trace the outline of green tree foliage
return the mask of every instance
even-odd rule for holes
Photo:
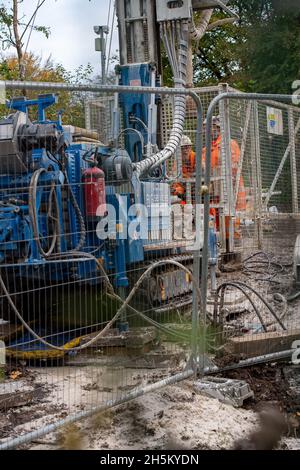
[[[194,54],[194,84],[198,86],[213,85],[224,81],[245,91],[291,92],[291,85],[293,81],[300,77],[299,69],[300,39],[300,2],[296,0],[231,0],[230,5],[233,11],[238,14],[240,20],[208,30],[198,44],[193,44]],[[172,85],[172,76],[167,59],[163,54],[164,84]],[[216,9],[210,22],[213,23],[218,20],[228,18],[229,16],[220,10]],[[200,13],[195,13],[195,24],[200,21]]]
[[[72,85],[76,85],[79,83],[90,83],[92,80],[93,68],[89,65],[80,67],[73,72],[67,71],[62,65],[54,63],[50,57],[44,63],[40,57],[30,53],[25,55],[23,59],[24,65],[24,79],[27,80],[49,82],[55,83],[60,82]],[[84,106],[85,94],[76,92],[58,92],[59,101],[58,104],[50,108],[47,115],[49,119],[57,119],[57,115],[60,110],[63,114],[63,123],[81,127],[84,127]],[[16,56],[12,56],[7,58],[0,63],[0,80],[14,80],[18,79],[18,60]],[[0,115],[2,116],[8,113],[7,109],[3,104],[0,108]],[[38,96],[39,92],[31,92],[26,94],[28,98],[34,98]],[[21,92],[14,92],[14,94],[8,94],[7,99],[18,96]],[[44,91],[50,93],[54,91],[50,89]],[[34,120],[36,116],[32,114],[31,116]]]
[[[33,30],[43,34],[48,38],[50,34],[50,29],[44,26],[36,25],[36,20],[37,14],[40,9],[45,4],[46,0],[40,0],[34,10],[32,16],[28,19],[20,13],[19,7],[23,0],[3,0],[0,6],[0,40],[3,50],[11,49],[11,48],[15,49],[18,60],[18,77],[20,80],[24,80],[25,70],[24,60]]]
[[[250,88],[260,92],[291,93],[292,82],[300,77],[300,7],[299,2],[288,0],[283,1],[274,0],[269,2],[265,2],[268,6],[268,15],[265,21],[258,21],[249,28],[246,38],[247,42],[243,48],[242,53],[242,69],[241,78],[246,87],[250,84]]]
[[[5,58],[0,63],[0,78],[3,80],[25,80],[49,82],[61,82],[72,85],[90,82],[93,71],[90,65],[80,67],[73,72],[67,71],[62,65],[54,63],[50,57],[43,63],[42,59],[34,54],[27,51],[30,41],[32,31],[43,33],[48,39],[50,32],[49,28],[35,24],[38,11],[46,4],[46,0],[40,0],[35,7],[30,18],[26,18],[22,13],[20,7],[23,0],[3,0],[0,4],[0,41],[3,51],[15,50],[11,55],[5,54]],[[56,119],[59,112],[63,113],[63,123],[83,127],[85,122],[84,115],[84,104],[85,94],[81,93],[59,92],[59,104],[48,110],[48,119]],[[37,97],[38,93],[28,92],[24,90],[13,95],[22,94],[30,98]],[[2,115],[7,114],[7,108],[2,105],[0,110]],[[36,119],[36,114],[32,109],[31,114],[32,119]],[[54,90],[49,89],[44,91],[49,93]],[[14,96],[8,95],[8,99]]]
[[[199,85],[214,84],[224,81],[245,91],[290,93],[292,82],[300,77],[300,2],[296,0],[232,0],[230,4],[233,9],[240,17],[239,21],[208,31],[199,44],[195,46],[194,62],[195,84]],[[224,13],[216,10],[212,21],[225,17]]]
[[[221,26],[207,32],[198,44],[194,44],[194,83],[198,86],[202,86],[219,83],[233,77],[240,70],[240,57],[238,51],[239,46],[244,40],[244,33],[235,23]],[[211,21],[212,22],[225,18],[224,14],[216,10]],[[197,25],[198,15],[196,15],[196,23]]]

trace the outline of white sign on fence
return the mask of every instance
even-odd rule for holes
[[[267,117],[268,133],[278,135],[283,135],[283,119],[282,110],[271,107],[267,107]]]

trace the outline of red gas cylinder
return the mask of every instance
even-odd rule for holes
[[[105,177],[104,172],[100,169],[96,167],[92,167],[85,170],[82,177],[84,194],[85,206],[86,214],[87,218],[102,217],[106,214],[106,202],[105,181]]]

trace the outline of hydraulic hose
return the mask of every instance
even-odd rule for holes
[[[51,245],[47,252],[44,250],[41,243],[38,225],[37,202],[37,187],[41,175],[48,172],[45,168],[41,168],[34,173],[31,179],[29,189],[29,213],[32,224],[34,236],[36,242],[40,253],[44,258],[48,258],[52,256],[54,252],[57,242],[60,246],[60,228],[58,215],[59,213],[59,208],[55,188],[55,182],[52,180],[50,191],[48,216],[51,217],[50,212],[52,208],[52,199],[54,196],[56,208],[55,228]],[[86,239],[86,231],[85,222],[73,191],[68,179],[67,173],[64,171],[65,182],[66,180],[66,186],[80,226],[80,238],[78,244],[72,251],[79,251],[84,246]]]
[[[58,214],[59,212],[58,203],[55,190],[55,182],[52,180],[51,184],[49,200],[49,205],[48,216],[51,217],[50,213],[52,206],[52,202],[53,194],[56,204],[56,210],[55,227],[53,236],[50,248],[47,252],[43,249],[41,242],[38,225],[37,202],[37,190],[38,182],[40,177],[43,173],[47,173],[47,169],[41,168],[34,173],[31,179],[29,189],[29,214],[31,219],[33,230],[35,240],[38,246],[39,251],[41,255],[47,258],[53,254],[55,247],[60,235],[59,231]]]
[[[233,281],[231,282],[226,282],[224,283],[218,288],[216,296],[216,300],[223,289],[230,286],[230,287],[234,287],[241,291],[245,294],[244,290],[247,289],[254,293],[259,299],[267,308],[276,321],[281,327],[285,332],[287,329],[285,325],[283,324],[282,320],[276,313],[269,303],[265,300],[259,292],[251,286],[239,281]],[[260,315],[257,316],[260,318]]]
[[[74,249],[74,251],[79,251],[85,245],[86,237],[86,228],[84,219],[77,201],[72,188],[69,182],[67,172],[65,171],[63,172],[67,185],[67,189],[70,195],[71,202],[73,206],[79,222],[80,228],[80,237],[79,241],[77,245]]]
[[[260,321],[264,331],[267,332],[267,326],[264,322],[262,317],[259,311],[255,305],[251,297],[242,286],[236,287],[236,288],[241,291],[248,300],[252,306],[256,314]],[[223,302],[224,296],[224,292],[227,288],[231,286],[233,284],[225,283],[227,284],[223,284],[220,289],[220,295],[222,299],[222,304]],[[223,305],[221,305],[221,309],[220,309],[223,316],[223,314],[222,309],[223,311]]]
[[[104,273],[114,297],[119,301],[123,303],[115,315],[101,331],[92,339],[83,345],[73,348],[60,347],[52,344],[45,340],[31,328],[27,322],[23,318],[11,296],[7,288],[0,271],[0,285],[12,309],[19,320],[28,332],[39,342],[52,349],[64,352],[72,352],[81,351],[91,346],[104,336],[107,332],[118,319],[127,307],[134,311],[136,314],[140,315],[140,312],[129,306],[129,304],[136,292],[144,281],[151,273],[156,268],[167,264],[175,266],[186,272],[190,277],[193,283],[199,302],[201,302],[201,292],[193,275],[190,270],[183,265],[174,260],[160,261],[150,266],[142,275],[137,282],[125,301],[115,293],[112,285],[101,263],[91,255],[86,257],[94,260],[101,271]],[[149,320],[147,316],[141,313],[142,318]],[[68,253],[59,255],[63,257]]]
[[[287,298],[287,302],[292,302],[296,300],[300,297],[300,291],[298,291]]]
[[[279,316],[280,320],[283,320],[285,317],[288,311],[288,301],[282,294],[276,293],[273,295],[273,299],[282,303],[283,307],[282,311]],[[275,320],[274,320],[267,323],[266,326],[269,327],[273,326],[276,323]]]

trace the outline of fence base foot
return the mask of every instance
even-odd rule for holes
[[[243,406],[245,400],[249,399],[254,397],[254,394],[249,385],[244,381],[227,379],[225,378],[210,378],[208,379],[203,379],[196,382],[194,386],[195,390],[202,393],[207,396],[217,399],[223,403],[231,404],[235,407],[239,407]]]

